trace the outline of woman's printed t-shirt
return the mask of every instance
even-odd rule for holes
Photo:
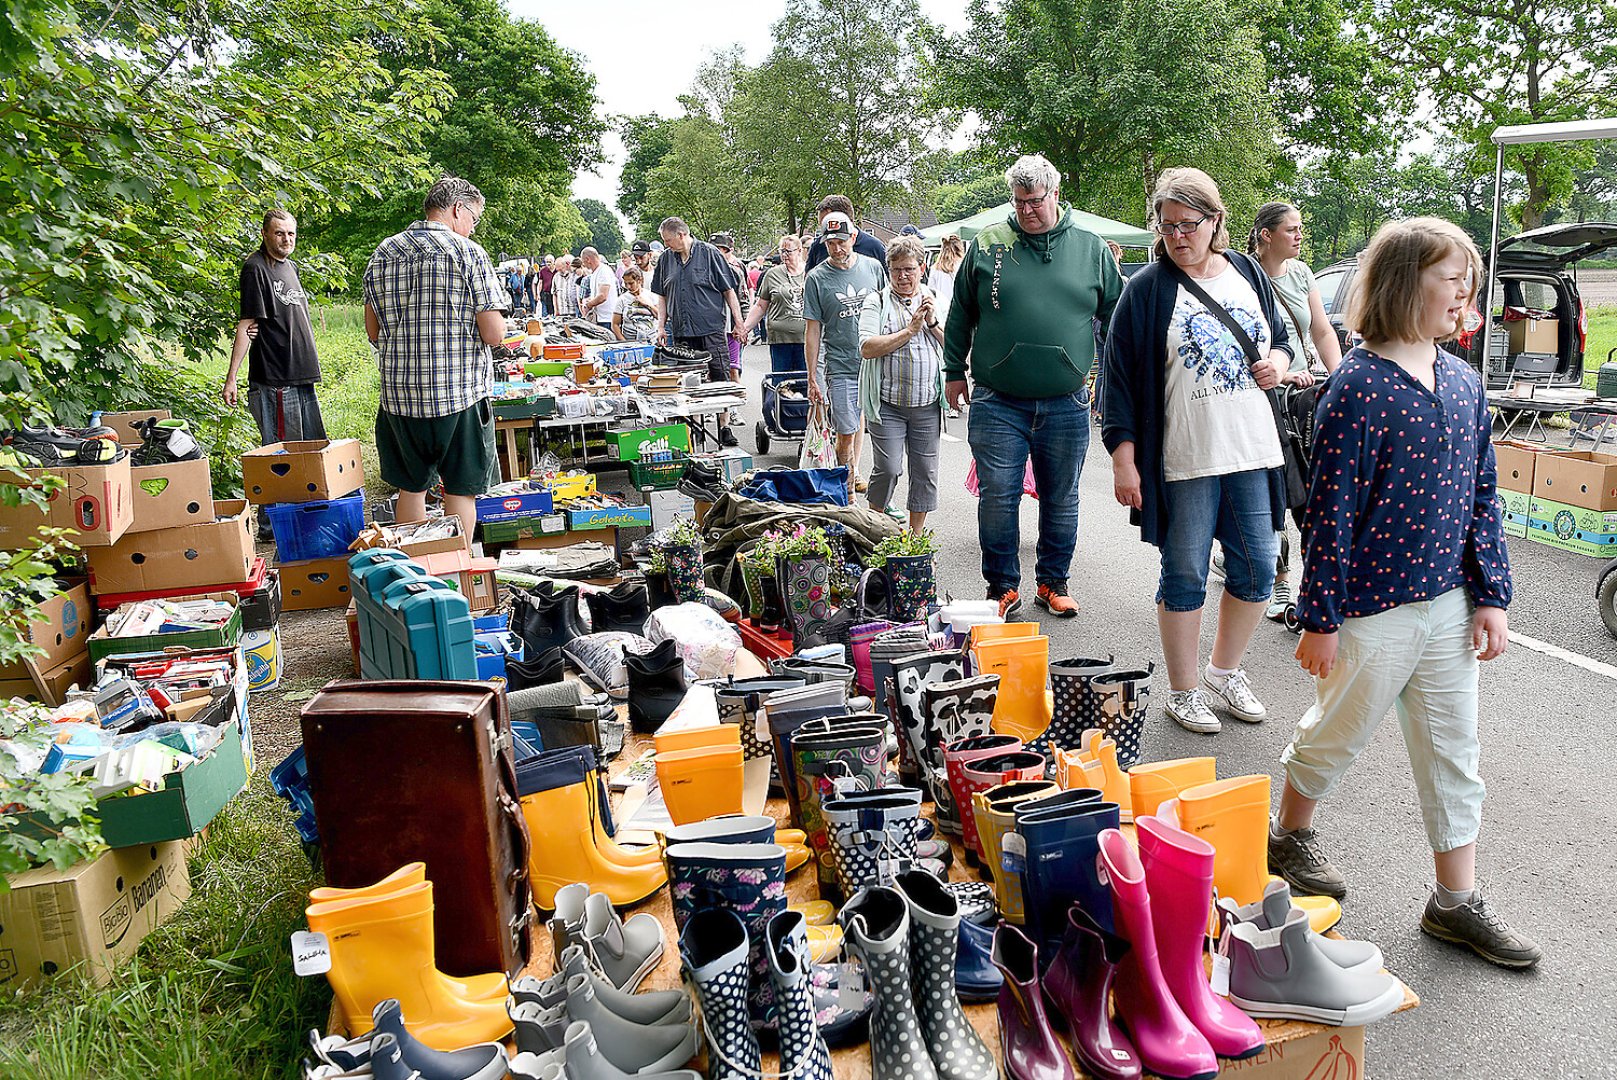
[[[616,312],[621,318],[621,328],[625,340],[633,342],[651,341],[655,338],[656,310],[646,300],[644,291],[638,296],[625,290],[616,300]]]
[[[1170,482],[1282,466],[1284,462],[1271,405],[1251,374],[1247,354],[1224,323],[1181,285],[1168,329],[1163,458],[1165,480]],[[1232,265],[1222,273],[1198,284],[1216,301],[1226,308],[1257,345],[1259,355],[1266,355],[1272,338],[1256,292]]]
[[[803,343],[805,339],[804,302],[805,272],[801,270],[794,274],[783,265],[770,268],[763,276],[757,288],[757,297],[767,303],[766,316],[769,343]]]

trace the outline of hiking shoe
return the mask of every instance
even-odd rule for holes
[[[51,466],[76,462],[79,447],[85,439],[52,426],[35,427],[24,425],[6,436],[6,444],[17,453],[45,466]]]
[[[1270,871],[1287,881],[1299,894],[1328,896],[1339,900],[1345,898],[1347,891],[1344,877],[1325,855],[1313,827],[1302,828],[1277,835],[1272,823],[1267,840],[1268,864]]]
[[[1080,608],[1070,596],[1065,581],[1038,585],[1035,600],[1036,606],[1043,608],[1055,616],[1063,618],[1075,617]]]
[[[1237,669],[1228,676],[1217,677],[1204,670],[1202,677],[1202,686],[1226,708],[1234,718],[1251,723],[1261,722],[1266,716],[1266,708],[1256,697],[1251,688],[1250,683],[1243,669]]]
[[[990,586],[987,593],[987,599],[998,601],[1000,617],[1006,620],[1019,613],[1021,608],[1021,600],[1017,589],[1005,586]]]
[[[204,453],[189,431],[187,422],[182,419],[159,420],[155,418],[150,418],[139,425],[138,430],[143,441],[141,446],[133,452],[132,465],[145,466],[198,459],[203,457]]]
[[[1289,580],[1277,578],[1274,584],[1272,595],[1265,613],[1266,617],[1271,621],[1284,622],[1286,609],[1294,603],[1292,590]]]
[[[1426,906],[1420,924],[1422,931],[1441,940],[1470,948],[1488,961],[1507,968],[1522,969],[1533,967],[1542,958],[1542,949],[1532,938],[1510,926],[1491,906],[1477,886],[1468,902],[1451,907],[1441,906],[1435,888]]]
[[[1222,730],[1221,722],[1211,709],[1201,689],[1195,688],[1188,691],[1170,691],[1166,705],[1166,713],[1184,729],[1195,733],[1216,734]]]

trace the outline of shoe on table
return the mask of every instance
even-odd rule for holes
[[[1325,855],[1314,829],[1310,827],[1281,832],[1271,823],[1267,844],[1269,870],[1289,883],[1301,895],[1327,896],[1340,900],[1346,897],[1347,890],[1344,877]]]
[[[1077,603],[1070,597],[1066,581],[1038,585],[1034,603],[1057,617],[1068,618],[1076,616],[1079,610]]]
[[[1200,687],[1185,691],[1170,691],[1166,705],[1166,713],[1184,729],[1195,733],[1216,734],[1222,730],[1221,722],[1208,705],[1206,698]]]
[[[1216,702],[1223,705],[1234,718],[1250,723],[1261,722],[1266,716],[1266,708],[1256,697],[1252,690],[1247,676],[1243,669],[1237,669],[1226,676],[1216,676],[1205,670],[1202,676],[1202,686]]]
[[[987,599],[997,601],[999,605],[999,611],[1001,619],[1008,620],[1021,611],[1021,600],[1017,589],[1009,586],[990,586],[987,592]]]
[[[1277,578],[1274,584],[1272,595],[1265,613],[1266,617],[1271,621],[1284,622],[1286,610],[1293,602],[1293,594],[1289,580]]]
[[[1426,906],[1420,924],[1424,932],[1441,940],[1469,948],[1494,964],[1515,969],[1531,968],[1542,958],[1542,949],[1532,938],[1511,926],[1491,906],[1477,886],[1467,902],[1450,907],[1441,906],[1435,889]]]

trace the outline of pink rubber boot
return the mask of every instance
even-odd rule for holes
[[[1212,1046],[1180,1008],[1161,972],[1143,869],[1138,854],[1118,830],[1104,830],[1099,838],[1103,875],[1112,890],[1116,930],[1133,945],[1122,958],[1113,990],[1114,1004],[1146,1072],[1174,1080],[1212,1080],[1220,1069]]]
[[[1136,822],[1139,852],[1146,878],[1159,966],[1164,979],[1181,1009],[1221,1057],[1241,1059],[1258,1053],[1266,1043],[1257,1023],[1228,1001],[1212,993],[1203,960],[1203,944],[1211,910],[1214,851],[1213,846],[1153,815]]]

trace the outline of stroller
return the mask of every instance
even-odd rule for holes
[[[801,442],[806,436],[810,409],[808,374],[806,367],[772,365],[772,370],[762,377],[762,417],[755,427],[755,446],[759,454],[768,454],[772,439]]]

